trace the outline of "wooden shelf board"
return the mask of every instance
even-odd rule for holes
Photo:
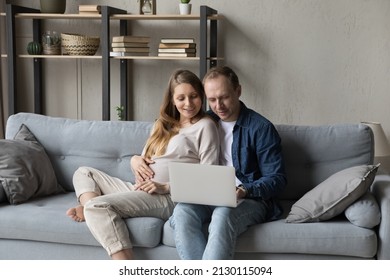
[[[149,56],[116,56],[111,58],[116,59],[123,59],[140,60],[138,59],[145,60],[199,60],[199,57],[167,57]]]
[[[100,59],[103,57],[100,55],[95,55],[91,56],[85,55],[36,55],[20,54],[22,55],[18,55],[18,57],[23,58],[49,58],[68,59]]]
[[[97,15],[91,14],[93,15],[87,14],[67,14],[37,13],[18,13],[14,16],[17,18],[30,19],[101,19],[101,15]]]
[[[111,19],[124,20],[198,20],[200,19],[200,15],[170,15],[144,15],[124,14],[118,14],[111,16]],[[222,15],[214,15],[207,18],[218,20],[222,19]]]
[[[177,57],[173,56],[169,57],[168,56],[164,57],[156,56],[116,56],[110,58],[117,59],[131,59],[138,60],[136,59],[149,60],[198,60],[201,58],[197,57]],[[208,57],[207,60],[224,60],[224,58],[214,57]]]
[[[116,14],[110,17],[111,19],[120,20],[200,20],[200,15],[150,15],[120,14]],[[56,14],[34,13],[19,13],[14,16],[18,18],[29,19],[101,19],[101,15],[77,14]],[[224,17],[220,15],[214,15],[207,18],[216,20],[220,20]]]
[[[87,55],[82,56],[68,55],[35,55],[21,54],[17,56],[20,58],[30,58],[61,59],[101,59],[102,57],[101,55],[85,56]],[[148,56],[116,56],[110,58],[114,59],[118,59],[147,60],[199,60],[199,57],[176,57],[174,56],[170,57]],[[216,57],[210,57],[206,59],[209,60],[224,60],[224,58]],[[6,53],[1,57],[7,57]]]

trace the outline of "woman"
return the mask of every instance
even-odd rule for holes
[[[130,240],[128,229],[122,218],[146,216],[157,217],[166,220],[171,216],[174,206],[169,193],[169,185],[168,162],[173,161],[207,164],[218,164],[219,155],[218,134],[214,121],[207,117],[202,109],[205,96],[202,84],[198,77],[190,71],[184,70],[178,70],[172,74],[164,97],[159,116],[145,145],[142,157],[136,157],[131,161],[131,165],[137,179],[135,185],[113,177],[93,168],[87,167],[81,167],[74,173],[73,182],[80,205],[67,211],[68,215],[76,221],[86,221],[87,225],[97,240],[105,249],[112,259],[133,259],[132,244]],[[149,166],[153,173],[147,178],[139,176],[143,168]]]

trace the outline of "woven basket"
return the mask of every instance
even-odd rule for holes
[[[100,38],[98,37],[75,34],[62,33],[61,35],[61,39],[62,45],[66,54],[71,55],[95,55],[95,54],[99,47],[100,42]]]

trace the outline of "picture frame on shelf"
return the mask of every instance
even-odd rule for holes
[[[139,14],[142,15],[156,15],[156,0],[139,0]]]

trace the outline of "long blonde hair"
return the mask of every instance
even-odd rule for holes
[[[173,102],[174,89],[179,85],[183,83],[190,84],[200,96],[203,104],[205,100],[205,94],[201,80],[196,75],[190,71],[181,69],[176,71],[171,75],[166,92],[165,93],[162,104],[160,108],[159,118],[155,122],[152,132],[146,143],[144,156],[148,158],[165,154],[166,149],[170,139],[179,132],[180,126],[179,119],[180,121],[180,114]],[[195,119],[201,119],[205,114],[204,110],[201,108],[197,115],[192,118]]]

